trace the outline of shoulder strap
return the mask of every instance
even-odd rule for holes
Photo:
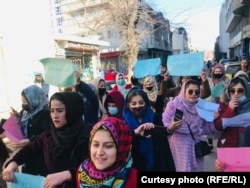
[[[193,140],[196,142],[194,136],[192,132],[189,124],[187,122],[188,128],[189,130]]]

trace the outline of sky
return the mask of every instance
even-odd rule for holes
[[[172,27],[184,27],[189,34],[190,34],[193,45],[200,50],[204,49],[205,50],[214,50],[214,46],[216,39],[219,35],[219,21],[220,9],[225,0],[155,0],[154,2],[155,10],[161,11],[163,13],[165,18],[169,20]]]

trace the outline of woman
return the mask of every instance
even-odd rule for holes
[[[246,79],[245,79],[241,77],[237,77],[233,79],[232,79],[228,87],[227,91],[228,97],[229,95],[230,100],[227,105],[220,103],[220,113],[218,118],[214,120],[215,128],[220,131],[221,131],[221,135],[218,141],[218,147],[237,147],[244,146],[244,137],[243,137],[245,129],[244,130],[244,125],[235,127],[236,126],[230,127],[226,127],[222,122],[222,118],[231,118],[237,115],[245,113],[250,111],[250,92],[249,85]],[[249,120],[250,122],[250,117]]]
[[[47,83],[46,83],[43,77],[42,73],[38,72],[35,74],[34,83],[35,85],[43,89],[44,92],[46,97],[47,105],[48,103],[49,95],[50,91],[49,93],[50,85]]]
[[[125,77],[123,73],[118,73],[116,76],[116,83],[114,87],[113,86],[113,90],[117,90],[121,92],[124,97],[125,98],[128,92],[132,87],[132,85],[131,84],[127,84],[126,81]]]
[[[123,120],[123,118],[122,114],[124,102],[124,98],[120,91],[116,90],[114,90],[109,92],[104,103],[104,108],[105,108],[107,112],[107,116],[110,117],[115,117],[120,119]]]
[[[84,104],[84,117],[83,115],[84,121],[85,123],[92,126],[93,125],[98,121],[99,109],[99,100],[95,92],[94,86],[93,88],[92,85],[85,82],[80,79],[80,72],[75,70],[74,75],[76,82],[75,86],[73,87],[78,94],[82,97]]]
[[[244,130],[244,125],[236,127],[227,127],[223,126],[222,122],[222,118],[231,118],[237,115],[245,113],[250,111],[250,91],[249,86],[247,80],[241,77],[237,77],[233,79],[232,79],[228,87],[227,91],[228,97],[229,95],[230,100],[227,105],[220,103],[220,114],[218,118],[214,121],[215,128],[220,131],[221,131],[221,135],[218,141],[218,147],[239,147],[244,145],[243,142],[243,137],[240,137],[244,134],[245,128]]]
[[[104,79],[97,78],[97,79],[92,80],[92,85],[94,86],[99,103],[99,107],[98,120],[103,119],[101,118],[107,117],[107,112],[104,107],[104,102],[106,99],[108,92],[107,94],[106,88],[106,84]]]
[[[159,93],[158,88],[158,86],[156,80],[154,76],[148,76],[144,78],[143,83],[143,90],[147,95],[150,101],[152,110],[155,112],[157,107],[156,105],[157,101],[158,97],[157,99]]]
[[[218,86],[218,84],[222,84],[223,88],[226,89],[230,81],[226,76],[225,71],[223,64],[216,64],[212,69],[211,74],[210,72],[211,77],[208,78],[209,85],[211,89],[211,97],[210,95],[207,99],[208,101],[218,103],[220,95],[225,91],[223,89],[219,94],[218,91],[214,91],[215,86]]]
[[[141,88],[134,86],[129,92],[126,97],[124,105],[123,113],[124,121],[130,128],[133,131],[142,125],[155,127],[151,133],[151,137],[147,138],[139,136],[136,136],[133,140],[133,145],[132,149],[133,161],[134,161],[133,166],[137,169],[143,171],[175,171],[174,163],[167,138],[167,134],[166,130],[163,126],[161,116],[151,110],[151,105],[147,95]]]
[[[42,88],[32,85],[22,90],[21,95],[22,105],[22,109],[20,113],[18,113],[12,108],[12,112],[17,118],[19,124],[24,136],[24,139],[17,142],[12,143],[13,147],[17,150],[21,149],[36,139],[37,137],[48,129],[51,123],[51,119],[50,114],[48,107],[47,97]],[[35,175],[44,175],[48,172],[43,162],[43,156],[38,156],[31,159],[25,162],[25,163],[22,167],[22,172]]]
[[[237,115],[239,115],[250,111],[250,90],[249,85],[246,79],[242,77],[236,77],[232,79],[228,87],[227,93],[228,93],[230,100],[227,105],[220,103],[220,113],[218,118],[214,121],[216,129],[221,130],[221,137],[219,138],[217,146],[220,147],[250,147],[250,127],[244,128],[243,129],[244,125],[240,126],[227,126],[222,124],[222,118],[231,118]],[[214,165],[216,171],[220,172],[225,170],[226,165],[220,162],[217,158]],[[250,117],[249,120],[250,122]]]
[[[44,187],[49,188],[55,187],[60,188],[71,188],[76,186],[75,177],[76,171],[81,162],[88,157],[88,138],[89,132],[86,132],[82,118],[83,112],[83,101],[79,94],[75,92],[56,92],[50,99],[49,105],[50,109],[50,113],[53,123],[50,129],[45,132],[35,139],[33,142],[26,146],[21,150],[6,164],[2,174],[5,181],[14,181],[14,172],[17,171],[18,165],[28,161],[37,156],[43,156],[48,172],[45,176]]]
[[[202,157],[198,159],[195,155],[195,143],[191,136],[190,129],[194,136],[194,137],[197,142],[203,139],[203,135],[214,133],[215,129],[212,122],[208,122],[201,118],[198,114],[196,108],[196,104],[200,96],[200,85],[198,81],[192,79],[187,81],[183,84],[180,92],[178,96],[168,103],[162,118],[164,125],[172,135],[168,137],[169,142],[170,146],[173,156],[177,172],[182,172],[203,171],[204,162]],[[174,117],[176,109],[182,110],[183,114],[183,118],[178,121],[174,121]]]
[[[108,117],[101,120],[95,125],[91,131],[90,136],[89,146],[90,154],[90,158],[85,160],[79,167],[77,174],[77,188],[90,187],[117,187],[132,188],[136,188],[136,175],[137,171],[132,166],[131,148],[132,142],[132,135],[130,130],[128,126],[122,121],[116,118],[112,117]]]
[[[224,93],[227,88],[230,81],[226,76],[225,69],[223,64],[217,64],[213,66],[213,67],[210,74],[211,76],[212,77],[208,78],[210,89],[211,87],[211,95],[206,99],[211,102],[219,103],[220,99],[224,97],[225,99]],[[216,131],[215,134],[209,135],[208,136],[208,142],[212,147],[213,145],[213,141],[214,139],[218,139],[221,133],[218,131]]]

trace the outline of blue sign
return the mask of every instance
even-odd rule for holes
[[[158,74],[160,74],[160,64],[161,62],[160,58],[152,58],[154,59],[150,59],[140,60],[136,61],[133,69],[133,73],[136,78],[142,78],[148,76],[154,76]]]
[[[202,70],[204,66],[204,52],[199,52],[195,53],[183,54],[178,55],[174,55],[168,56],[167,64],[168,70],[170,75],[175,76],[197,76],[201,75]]]

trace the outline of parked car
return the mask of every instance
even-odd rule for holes
[[[236,59],[232,58],[230,59],[221,59],[219,62],[219,63],[224,65],[228,63],[232,63],[238,61]]]
[[[237,61],[233,62],[225,63],[224,65],[226,76],[230,79],[232,79],[237,71],[241,70],[241,66],[239,61]]]

